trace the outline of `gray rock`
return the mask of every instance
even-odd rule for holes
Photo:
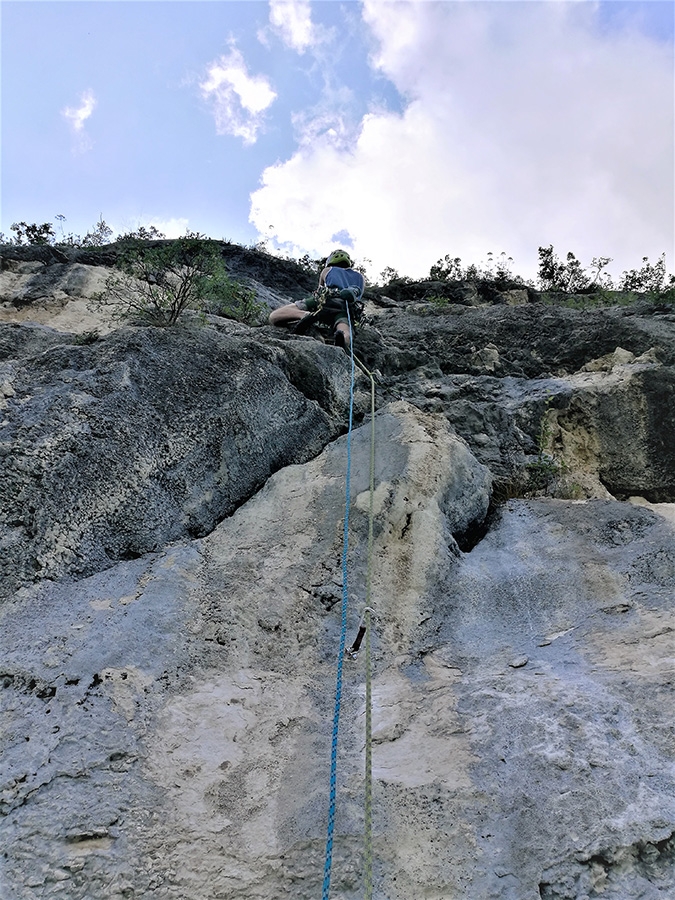
[[[662,562],[675,557],[674,528],[655,511],[618,502],[511,501],[471,553],[459,553],[451,540],[446,503],[481,511],[489,480],[442,420],[400,403],[378,414],[376,491],[373,586],[373,723],[375,896],[395,899],[462,891],[475,898],[576,897],[596,883],[610,900],[641,896],[668,897],[675,886],[672,851],[675,816],[671,731],[672,576]],[[118,565],[76,584],[34,586],[18,592],[0,611],[6,646],[3,850],[13,862],[5,881],[12,896],[50,897],[61,882],[72,897],[155,896],[166,898],[316,896],[322,881],[336,649],[340,632],[340,605],[325,606],[319,585],[339,584],[346,442],[342,436],[313,461],[285,468],[207,537]],[[361,896],[363,661],[345,662],[332,885],[335,896]],[[348,632],[354,636],[363,606],[367,537],[369,428],[353,433]],[[518,656],[528,656],[528,666],[507,670]]]
[[[58,325],[80,317],[68,263],[101,263],[102,255],[55,258],[28,252],[3,261],[4,272],[15,278],[57,274],[72,292],[48,302],[12,303],[0,332],[0,531],[4,600],[0,608],[0,897],[4,900],[155,898],[162,900],[317,898],[323,877],[335,680],[345,594],[347,647],[356,637],[367,594],[370,433],[368,379],[356,372],[346,583],[342,563],[349,360],[333,347],[267,327],[255,329],[213,317],[172,330],[122,329],[103,337],[26,324],[30,316]],[[668,900],[675,895],[673,659],[675,558],[674,318],[651,304],[591,311],[535,304],[512,284],[497,292],[446,284],[446,304],[425,299],[430,283],[395,288],[386,304],[369,303],[372,321],[355,335],[357,353],[378,374],[372,580],[374,896],[379,900],[461,896],[479,900]],[[343,663],[331,896],[350,900],[363,896],[362,863],[365,653]],[[292,263],[226,246],[231,271],[245,278],[271,306],[306,289]]]
[[[255,342],[247,328],[239,338],[205,328],[165,329],[122,329],[93,344],[78,344],[57,332],[25,327],[16,342],[16,327],[0,327],[0,378],[5,386],[0,435],[0,525],[2,593],[27,580],[89,574],[122,559],[137,557],[187,535],[204,535],[254,493],[277,468],[312,457],[344,428],[348,399],[347,358],[338,351],[309,340],[292,344]]]

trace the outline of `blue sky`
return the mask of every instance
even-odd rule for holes
[[[289,255],[324,255],[339,242],[377,273],[387,265],[409,275],[423,275],[446,252],[468,263],[505,251],[520,274],[534,276],[538,246],[553,243],[560,256],[572,249],[586,266],[593,256],[610,256],[613,275],[666,252],[669,271],[674,268],[673,203],[673,4],[665,0],[646,2],[535,0],[415,0],[228,2],[224,0],[4,0],[0,8],[2,32],[2,191],[0,229],[7,234],[13,221],[54,222],[63,214],[65,232],[85,233],[101,215],[117,233],[152,223],[173,237],[189,229],[248,245],[265,237],[270,248]]]

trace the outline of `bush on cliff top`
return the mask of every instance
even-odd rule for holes
[[[564,263],[555,253],[553,245],[538,248],[539,263],[536,287],[543,291],[577,294],[584,293],[598,293],[609,290],[628,291],[658,295],[672,292],[675,288],[675,275],[666,275],[665,253],[653,264],[644,256],[640,268],[624,272],[616,285],[604,270],[612,260],[608,257],[594,257],[591,261],[590,270],[583,267],[580,262],[572,252],[568,252]],[[447,255],[430,268],[429,279],[433,281],[462,281],[493,284],[497,287],[510,288],[518,285],[535,287],[534,283],[511,273],[513,259],[504,252],[497,258],[490,252],[485,263],[463,267],[461,258]],[[393,269],[385,269],[382,274],[388,281],[399,277]]]
[[[199,236],[189,235],[172,241],[150,242],[144,237],[125,236],[117,258],[115,270],[106,280],[106,289],[100,297],[100,303],[117,305],[120,317],[155,326],[172,326],[184,311],[190,309],[202,312],[210,312],[250,324],[261,324],[264,307],[256,301],[254,292],[229,277],[217,245]]]
[[[652,299],[671,303],[675,301],[675,275],[666,273],[665,253],[653,264],[644,256],[641,267],[623,272],[616,284],[605,270],[612,260],[608,257],[593,257],[589,269],[584,268],[572,252],[568,252],[563,263],[551,246],[538,248],[539,263],[536,286],[542,291],[577,295],[596,294],[603,301],[603,292],[612,290],[650,295]],[[493,286],[496,290],[507,290],[516,287],[535,287],[535,283],[512,272],[513,259],[503,252],[497,257],[490,251],[485,262],[463,266],[461,258],[447,254],[430,267],[429,280],[434,282],[461,281]],[[58,215],[61,238],[57,238],[53,223],[13,223],[10,229],[15,234],[9,240],[0,232],[0,241],[18,245],[47,245],[59,247],[100,248],[109,243],[113,232],[102,217],[84,237],[72,234],[65,235],[63,228],[64,216]],[[221,314],[241,319],[242,315],[255,319],[261,312],[250,304],[254,301],[241,295],[235,297],[236,290],[230,285],[224,296],[229,304]],[[137,230],[119,236],[116,242],[134,245],[166,237],[153,226],[140,226]],[[381,272],[377,283],[385,287],[391,284],[411,284],[413,280],[388,266]],[[305,271],[318,275],[323,261],[312,260],[306,255],[296,262]],[[267,252],[267,241],[262,241],[254,248],[262,254]],[[186,237],[205,240],[207,236],[188,232]]]

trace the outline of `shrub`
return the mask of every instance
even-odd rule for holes
[[[461,280],[463,276],[461,264],[461,258],[457,257],[453,258],[446,254],[444,258],[438,260],[436,264],[432,265],[429,275],[430,280],[434,281],[453,280]]]
[[[461,258],[447,255],[430,268],[429,279],[433,281],[448,281],[453,280],[487,284],[493,284],[496,288],[528,284],[519,276],[512,273],[513,258],[502,251],[496,259],[492,251],[487,253],[487,260],[477,265],[473,263],[463,268]]]
[[[211,283],[205,306],[206,311],[242,322],[248,325],[260,325],[266,322],[269,314],[269,310],[266,305],[257,301],[255,292],[241,283],[231,278],[223,271],[221,275]]]
[[[10,227],[10,231],[14,231],[15,237],[11,242],[20,245],[26,244],[31,245],[48,245],[54,243],[55,233],[51,223],[44,223],[40,225],[35,223],[29,224],[23,221],[18,223],[13,223]]]
[[[303,271],[313,275],[318,275],[322,268],[320,260],[312,259],[310,257],[306,252],[302,257],[297,260],[298,264]]]
[[[116,271],[107,279],[105,291],[100,299],[104,304],[117,303],[120,317],[156,326],[172,326],[185,310],[211,311],[253,324],[260,320],[262,304],[256,304],[254,293],[233,280],[228,275],[217,244],[199,237],[187,236],[158,244],[149,244],[146,238],[126,238],[116,261]]]
[[[675,275],[666,275],[665,253],[661,255],[655,264],[650,263],[648,257],[643,257],[642,266],[638,269],[624,271],[618,285],[614,285],[609,274],[603,271],[612,260],[607,257],[592,257],[590,277],[572,253],[568,251],[566,263],[561,262],[551,246],[538,248],[539,268],[538,278],[540,286],[543,290],[557,291],[569,293],[584,293],[597,292],[602,296],[603,292],[614,290],[627,293],[651,295],[652,299],[672,302],[675,291]],[[605,302],[611,302],[613,298],[605,297]],[[634,296],[627,302],[633,302],[638,298]]]
[[[12,224],[9,230],[15,233],[8,243],[19,245],[47,245],[80,248],[84,247],[89,248],[101,247],[109,242],[113,232],[101,216],[99,220],[84,237],[71,233],[65,235],[63,229],[63,222],[65,222],[65,216],[57,214],[61,235],[58,240],[52,223],[28,223],[24,221]],[[4,242],[5,235],[0,233],[0,242]]]
[[[137,230],[124,233],[117,238],[117,243],[127,243],[137,241],[144,241],[165,239],[166,235],[158,230],[154,225],[150,225],[147,229],[144,225],[140,225]]]
[[[87,234],[81,239],[80,246],[85,247],[101,247],[109,242],[113,232],[111,227],[104,221],[101,214],[99,220]]]
[[[552,428],[549,413],[553,399],[549,392],[546,399],[537,437],[537,454],[536,459],[525,466],[528,488],[532,492],[546,491],[551,483],[565,471],[566,467],[564,463],[558,461],[550,451],[552,440]]]
[[[75,335],[74,340],[75,345],[88,345],[96,342],[101,339],[98,331],[94,329],[95,330],[87,330]]]
[[[546,291],[560,291],[573,293],[584,290],[589,284],[589,279],[579,261],[572,252],[567,252],[566,263],[561,262],[553,250],[553,245],[546,247],[538,247],[539,263],[538,279],[541,288]]]
[[[641,268],[623,272],[622,278],[619,284],[619,290],[645,292],[660,294],[675,287],[675,275],[666,276],[665,254],[662,254],[655,264],[651,264],[647,257],[643,257]]]

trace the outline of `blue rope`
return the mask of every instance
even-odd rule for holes
[[[331,753],[329,809],[322,900],[329,900],[336,801],[336,779],[338,734],[341,703],[343,663],[345,652],[347,624],[348,589],[347,561],[350,495],[351,457],[351,442],[354,394],[355,368],[354,360],[352,326],[348,302],[346,306],[349,327],[351,372],[349,411],[349,423],[347,439],[347,460],[345,494],[345,509],[343,533],[342,572],[343,579],[342,592],[342,610],[340,645],[338,654],[336,684]]]

